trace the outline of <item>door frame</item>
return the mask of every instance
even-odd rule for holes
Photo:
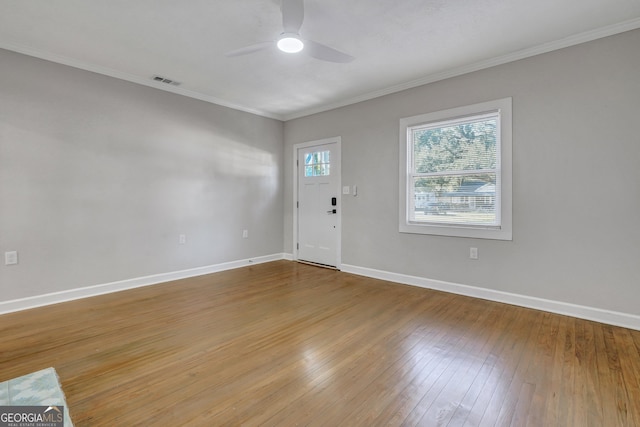
[[[342,184],[341,177],[342,161],[341,136],[328,138],[300,143],[293,145],[293,160],[292,164],[293,170],[293,240],[292,244],[293,250],[293,260],[298,260],[298,190],[299,172],[303,168],[299,168],[297,163],[299,156],[299,151],[311,147],[329,144],[336,144],[336,150],[339,156],[340,167],[337,172],[337,197],[339,202],[337,211],[336,226],[336,269],[341,270],[341,264],[342,222]]]

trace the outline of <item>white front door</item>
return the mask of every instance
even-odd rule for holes
[[[303,145],[297,148],[297,226],[297,260],[305,261],[336,267],[339,265],[340,219],[340,149],[338,140],[318,145]]]

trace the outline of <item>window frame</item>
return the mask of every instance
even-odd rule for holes
[[[424,234],[443,236],[477,238],[503,240],[512,240],[512,97],[418,115],[400,119],[399,152],[400,185],[399,190],[399,229],[400,233]],[[411,199],[413,184],[412,176],[413,144],[410,134],[412,127],[427,126],[440,123],[444,125],[451,122],[467,120],[472,121],[483,115],[498,113],[498,131],[499,149],[497,163],[496,190],[499,194],[500,203],[497,207],[496,217],[498,221],[497,225],[434,223],[410,221],[410,209],[414,206]]]

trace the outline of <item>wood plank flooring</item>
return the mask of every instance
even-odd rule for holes
[[[518,307],[381,281],[287,261],[279,261],[0,316],[0,381],[52,366],[58,370],[75,426],[298,426],[640,426],[640,332]]]

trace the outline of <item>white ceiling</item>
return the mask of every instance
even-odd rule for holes
[[[340,106],[452,76],[640,27],[640,0],[306,0],[301,35],[355,56],[355,61],[345,64],[323,62],[304,55],[285,54],[274,49],[228,59],[225,52],[263,41],[276,39],[282,30],[279,0],[0,0],[0,47],[259,114],[285,120]],[[179,87],[152,82],[152,75],[159,75],[182,82]]]

